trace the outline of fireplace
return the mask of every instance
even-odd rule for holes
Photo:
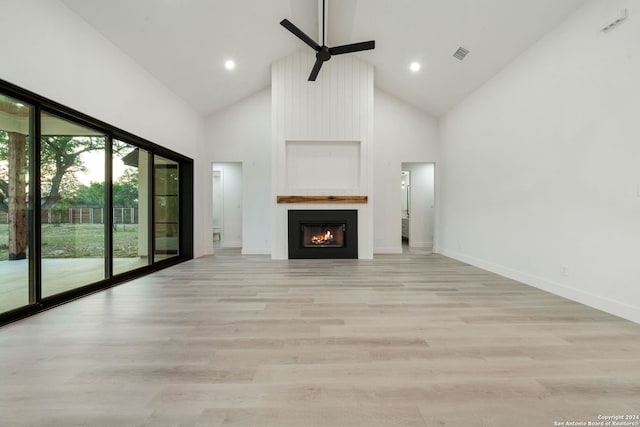
[[[347,258],[358,258],[357,215],[357,210],[288,210],[288,227],[289,259]]]

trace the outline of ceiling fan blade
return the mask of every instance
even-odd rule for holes
[[[317,59],[309,76],[308,81],[315,81],[319,72],[324,61],[320,60],[322,59]]]
[[[301,30],[292,23],[286,19],[284,19],[279,23],[287,29],[296,36],[315,50],[318,51],[322,48],[318,44]]]
[[[333,47],[329,48],[330,55],[336,55],[367,50],[375,49],[375,40],[370,41],[362,42]]]

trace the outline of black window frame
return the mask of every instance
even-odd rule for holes
[[[30,130],[29,195],[36,203],[30,203],[31,213],[28,225],[31,229],[28,245],[29,257],[29,304],[24,306],[0,313],[0,326],[13,322],[89,294],[107,289],[117,285],[192,259],[193,255],[194,207],[193,182],[194,170],[193,159],[114,126],[1,79],[0,80],[0,94],[31,104]],[[40,180],[41,118],[43,113],[48,113],[104,133],[106,142],[105,149],[105,213],[105,235],[104,239],[105,255],[105,279],[46,297],[42,298],[41,237]],[[179,252],[177,256],[156,261],[152,258],[148,265],[113,275],[113,229],[112,159],[113,155],[112,142],[116,139],[149,152],[150,166],[147,170],[151,184],[153,180],[153,161],[155,154],[179,163],[179,192],[180,196],[179,213]],[[147,220],[149,225],[148,242],[149,251],[152,257],[155,237],[152,233],[154,209],[151,202]],[[153,196],[153,188],[147,195],[151,201]]]

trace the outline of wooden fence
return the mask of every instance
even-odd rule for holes
[[[98,207],[69,207],[67,208],[60,208],[46,209],[42,211],[41,220],[42,224],[104,224],[104,208]],[[138,214],[138,208],[132,207],[113,207],[113,220],[114,224],[137,224],[139,219]],[[8,224],[8,214],[5,212],[0,212],[0,224]]]

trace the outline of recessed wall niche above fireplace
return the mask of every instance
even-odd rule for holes
[[[338,258],[358,258],[357,210],[288,210],[288,235],[289,259],[316,259],[323,258],[327,259]]]

